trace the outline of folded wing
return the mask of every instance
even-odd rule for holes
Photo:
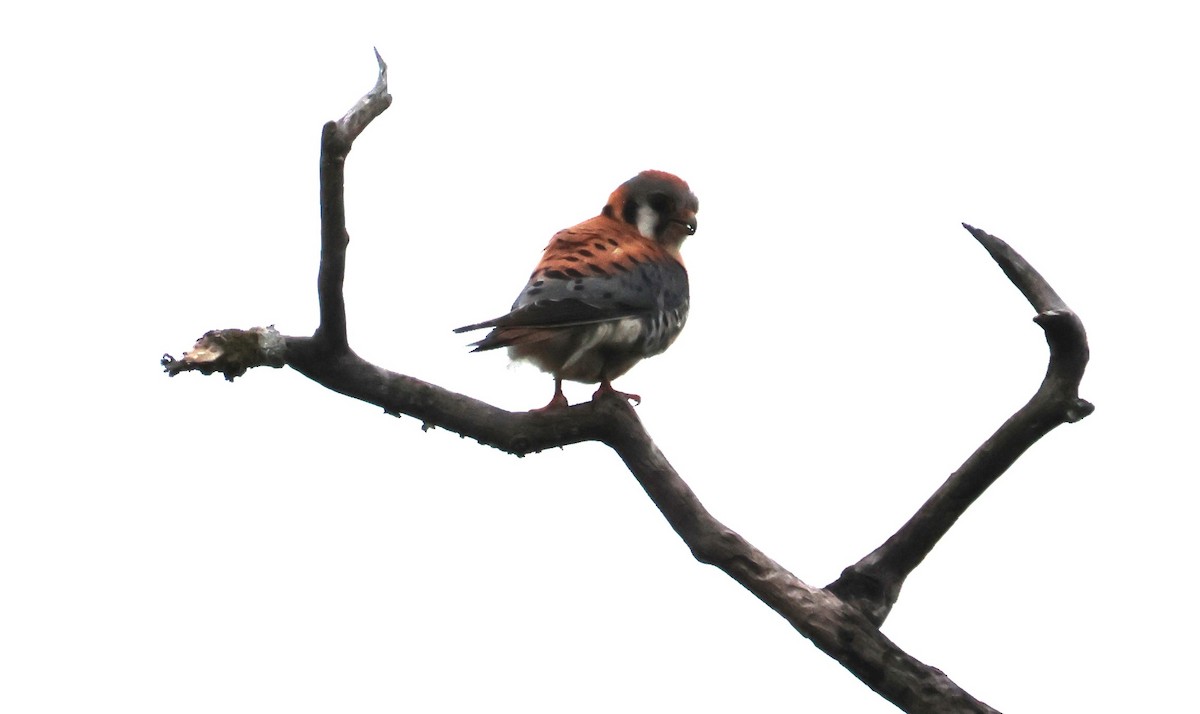
[[[651,319],[666,312],[686,309],[688,294],[687,272],[678,260],[631,228],[614,231],[615,222],[601,217],[558,233],[547,248],[540,263],[508,314],[486,321],[457,328],[455,333],[493,327],[492,332],[473,345],[476,352],[549,339],[553,329],[618,321],[632,317]]]

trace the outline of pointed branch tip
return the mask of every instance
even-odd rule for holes
[[[376,47],[372,47],[378,64],[380,81],[386,84],[387,72],[387,65]]]

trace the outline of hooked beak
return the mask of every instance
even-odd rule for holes
[[[698,226],[697,220],[695,215],[691,214],[683,220],[678,219],[674,219],[671,221],[685,227],[688,235],[694,235]]]

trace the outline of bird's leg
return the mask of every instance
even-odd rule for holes
[[[641,399],[640,395],[622,392],[618,391],[613,388],[609,379],[603,378],[598,389],[593,395],[592,399],[594,400],[608,394],[612,394],[627,401],[632,401],[636,405],[640,405]]]
[[[554,395],[550,401],[546,406],[532,410],[530,411],[539,412],[545,412],[557,409],[569,407],[569,404],[562,390],[562,378],[555,377],[555,391]]]

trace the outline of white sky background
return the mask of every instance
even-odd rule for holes
[[[368,360],[514,410],[545,404],[553,383],[531,368],[508,369],[503,354],[471,355],[450,328],[504,312],[554,231],[596,214],[613,187],[646,167],[679,173],[701,198],[700,231],[684,248],[692,278],[692,318],[675,346],[616,383],[645,397],[639,413],[656,442],[715,515],[810,584],[823,585],[885,538],[1038,386],[1048,354],[1031,309],[958,222],[994,232],[1023,252],[1086,322],[1094,356],[1082,389],[1097,413],[1042,440],[981,499],[910,579],[884,632],[995,708],[1011,711],[1175,711],[1192,697],[1196,526],[1195,211],[1200,182],[1197,19],[1177,5],[1140,4],[1136,12],[1083,3],[968,9],[965,4],[907,5],[604,4],[585,8],[393,3],[260,10],[228,5],[25,5],[0,28],[4,121],[6,460],[0,487],[0,709],[6,712],[789,711],[895,711],[718,570],[697,564],[611,452],[589,444],[518,460],[326,391],[289,370],[256,370],[234,384],[190,374],[167,380],[155,363],[164,350],[179,355],[206,329],[274,324],[285,334],[309,334],[316,322],[318,138],[323,121],[341,116],[375,81],[374,45],[388,61],[394,104],[357,142],[348,162],[349,261],[346,286],[352,345]],[[593,388],[568,385],[574,402]]]

